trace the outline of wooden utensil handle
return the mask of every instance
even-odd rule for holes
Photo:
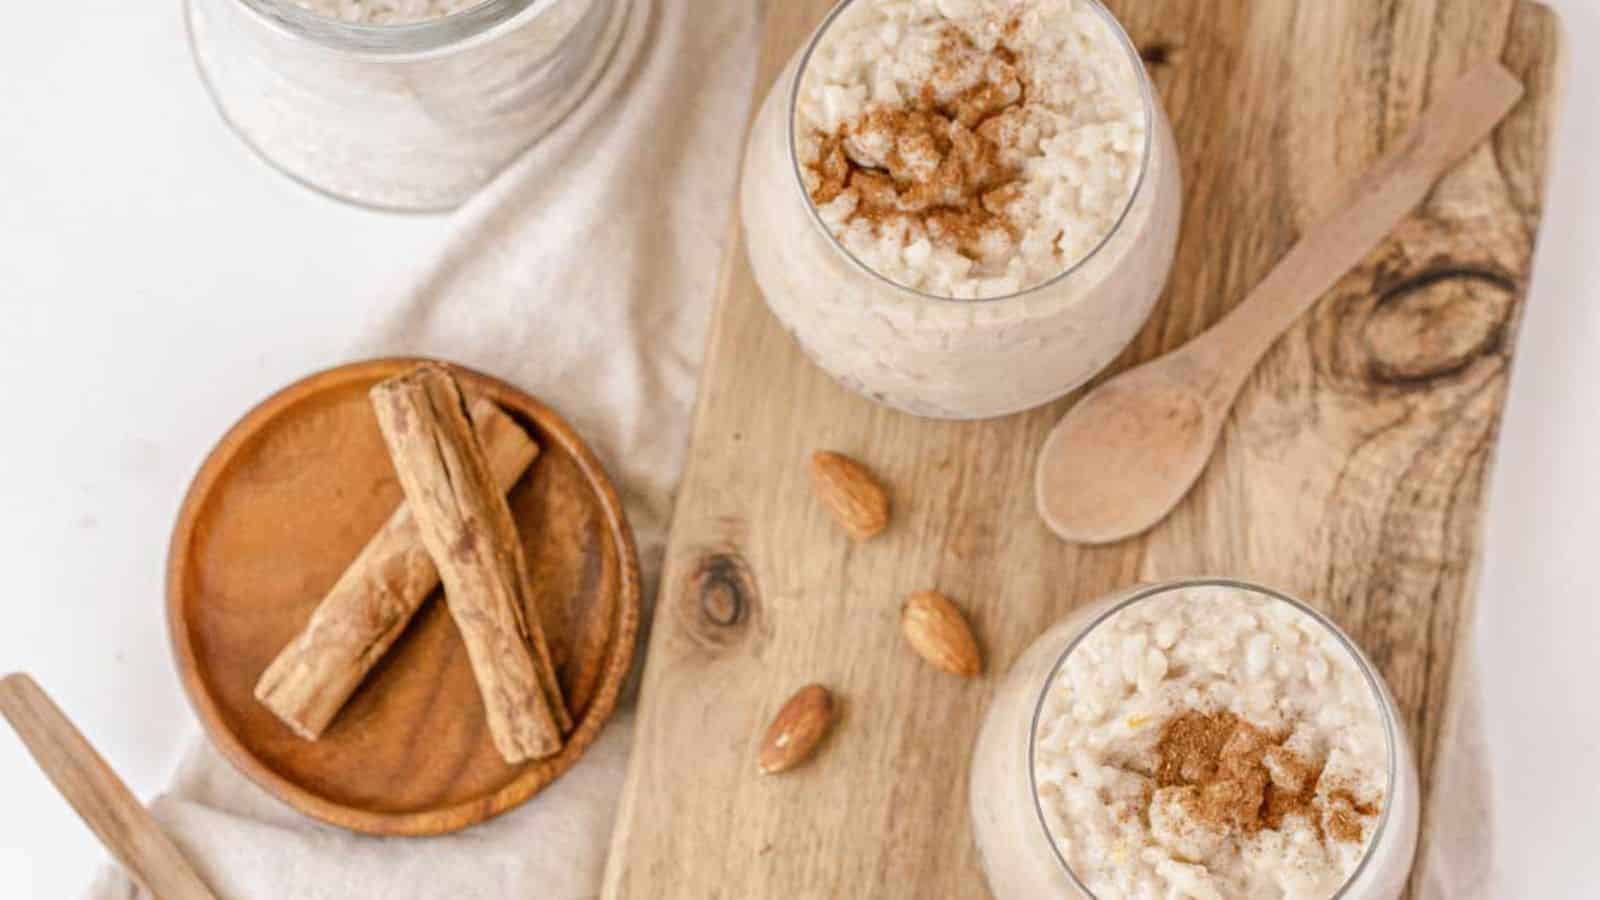
[[[0,713],[10,722],[46,775],[118,860],[141,886],[159,900],[215,900],[215,897],[137,799],[31,677],[15,673],[0,680]]]
[[[1499,62],[1488,62],[1471,69],[1429,106],[1418,123],[1391,151],[1364,174],[1334,213],[1312,228],[1258,286],[1218,324],[1195,340],[1184,352],[1204,370],[1220,373],[1216,389],[1229,397],[1280,335],[1378,246],[1422,202],[1447,170],[1485,140],[1523,96],[1523,84]]]

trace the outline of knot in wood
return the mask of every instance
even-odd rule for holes
[[[1139,51],[1141,59],[1150,67],[1157,68],[1176,64],[1180,62],[1183,54],[1183,48],[1181,44],[1166,40],[1155,40],[1141,45]]]
[[[1438,268],[1403,280],[1381,293],[1362,327],[1362,342],[1369,357],[1373,377],[1382,382],[1406,384],[1428,381],[1460,372],[1479,357],[1498,351],[1508,315],[1520,293],[1514,281],[1491,270],[1466,267]]]
[[[750,606],[756,594],[753,579],[743,560],[733,554],[717,552],[706,555],[699,560],[690,583],[689,596],[695,599],[703,622],[721,628],[732,628],[748,618]]]

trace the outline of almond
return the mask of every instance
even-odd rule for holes
[[[816,451],[811,458],[811,473],[818,496],[844,530],[857,541],[865,541],[882,532],[889,523],[890,509],[888,492],[866,467],[847,456],[829,451]]]
[[[932,591],[919,591],[909,596],[902,608],[901,622],[904,635],[915,651],[929,663],[947,672],[964,677],[974,677],[982,671],[982,663],[979,649],[968,622],[958,607],[943,595]]]
[[[820,685],[813,684],[803,688],[787,701],[768,728],[761,744],[758,763],[760,771],[764,774],[775,774],[789,770],[807,759],[826,735],[832,724],[834,712],[832,693]]]

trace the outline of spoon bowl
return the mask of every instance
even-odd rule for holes
[[[1035,496],[1040,514],[1052,530],[1065,540],[1090,544],[1111,543],[1154,526],[1173,510],[1203,471],[1227,413],[1195,387],[1172,378],[1164,368],[1145,365],[1105,383],[1072,409],[1051,432],[1039,457]]]

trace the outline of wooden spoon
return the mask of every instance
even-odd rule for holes
[[[1488,136],[1524,94],[1521,82],[1497,62],[1472,68],[1429,107],[1415,128],[1361,178],[1341,207],[1306,235],[1248,297],[1215,326],[1175,352],[1128,371],[1093,390],[1063,418],[1043,444],[1036,479],[1037,506],[1046,523],[1065,540],[1093,544],[1108,543],[1139,534],[1164,519],[1191,488],[1213,452],[1223,424],[1244,381],[1273,343],[1347,272],[1369,255],[1428,194],[1442,175]]]
[[[130,874],[150,895],[165,900],[215,900],[215,897],[137,799],[31,677],[15,673],[0,680],[0,713],[9,721],[51,781]]]

